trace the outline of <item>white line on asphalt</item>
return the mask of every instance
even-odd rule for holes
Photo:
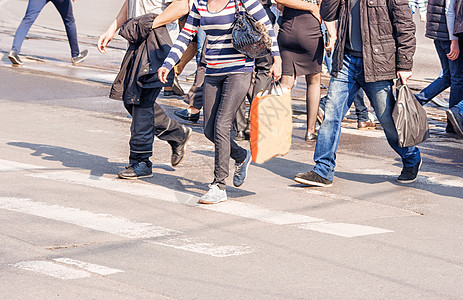
[[[117,235],[122,237],[134,239],[144,239],[171,236],[177,236],[183,234],[182,232],[158,226],[148,223],[136,223],[126,219],[107,214],[95,213],[78,209],[31,201],[30,199],[16,198],[0,197],[0,209],[24,213],[72,224],[91,229]],[[165,241],[155,241],[157,244],[184,250],[218,257],[222,257],[246,254],[253,252],[248,246],[216,245],[210,243],[198,242],[196,246],[194,240],[188,239],[183,239],[184,244],[181,243],[182,239],[168,239]]]
[[[81,270],[79,270],[61,265],[53,262],[47,261],[26,261],[24,262],[20,262],[13,265],[14,267],[25,270],[43,274],[57,278],[65,280],[85,278],[90,277],[91,273]]]
[[[123,192],[128,194],[146,197],[164,201],[190,205],[195,205],[199,197],[157,186],[102,177],[93,177],[85,174],[69,171],[59,172],[32,174],[28,176],[60,181],[114,191]],[[280,211],[273,211],[257,206],[236,201],[229,201],[216,205],[197,205],[200,208],[260,221],[278,225],[285,225],[307,223],[319,223],[328,224],[322,219],[291,213]],[[371,232],[370,234],[382,233],[391,231],[378,228],[378,231],[363,230],[361,225],[345,224],[354,226],[349,228],[350,233],[355,228],[359,229],[358,234],[350,234],[353,236],[363,236],[367,232]],[[326,230],[325,233],[346,237],[340,230]],[[299,228],[322,232],[315,227],[300,227]]]
[[[0,208],[12,211],[24,213],[72,224],[95,230],[113,234],[123,237],[136,239],[141,238],[152,238],[178,234],[180,232],[161,227],[148,223],[136,223],[126,219],[117,217],[107,214],[89,212],[75,208],[71,208],[55,205],[51,205],[40,202],[34,202],[28,199],[2,197],[0,200]]]
[[[84,270],[101,275],[108,275],[123,272],[122,270],[116,269],[111,268],[95,264],[93,264],[81,261],[68,258],[57,258],[52,260],[54,260],[54,261],[66,264],[75,266]]]
[[[171,238],[161,242],[153,241],[148,241],[155,244],[183,250],[196,253],[203,254],[215,257],[225,257],[241,255],[249,254],[255,252],[248,246],[234,246],[228,245],[222,246],[218,246],[210,243],[198,241],[194,239],[180,238]]]
[[[9,161],[0,159],[0,172],[18,171],[22,170],[39,169],[44,169],[45,167],[38,166],[27,164]]]
[[[330,234],[336,235],[348,238],[370,235],[377,234],[389,233],[394,231],[384,229],[367,226],[361,225],[342,223],[334,223],[322,222],[320,223],[312,223],[302,224],[298,225],[299,228]]]

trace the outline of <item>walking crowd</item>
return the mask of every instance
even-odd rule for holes
[[[370,120],[364,99],[366,95],[385,134],[390,147],[401,157],[403,168],[397,179],[398,183],[411,183],[415,181],[422,163],[420,152],[416,146],[402,147],[392,115],[395,104],[392,81],[397,78],[405,85],[412,75],[413,59],[416,47],[415,28],[412,15],[418,7],[421,22],[426,22],[426,37],[433,39],[442,68],[441,75],[427,87],[414,96],[422,106],[450,87],[447,132],[463,137],[463,58],[459,51],[463,46],[463,5],[462,0],[384,0],[276,0],[276,8],[270,0],[125,0],[114,21],[100,37],[97,46],[100,53],[106,53],[107,46],[117,32],[128,41],[128,48],[110,93],[110,98],[123,100],[125,107],[132,117],[129,160],[129,166],[117,175],[124,179],[134,179],[152,176],[153,141],[155,136],[168,142],[172,149],[171,165],[176,167],[183,159],[192,129],[168,117],[156,100],[164,87],[164,95],[184,94],[176,79],[186,64],[196,55],[197,71],[193,74],[194,83],[187,96],[189,108],[174,112],[179,118],[197,123],[203,109],[204,135],[214,144],[215,150],[213,179],[206,194],[200,198],[199,203],[212,204],[227,201],[226,187],[230,157],[236,163],[232,182],[237,188],[245,182],[252,152],[241,146],[235,141],[245,139],[249,123],[245,117],[245,98],[251,102],[260,91],[268,89],[273,81],[279,81],[283,90],[291,91],[298,76],[304,76],[306,85],[307,128],[305,138],[309,142],[316,142],[313,169],[294,176],[295,182],[310,186],[328,187],[333,184],[337,151],[341,134],[341,122],[353,103],[357,110],[359,129],[375,128],[375,124]],[[234,43],[233,29],[240,14],[247,15],[265,27],[269,45],[267,54],[254,58],[240,52]],[[47,0],[29,0],[27,12],[17,31],[9,57],[13,64],[22,63],[18,55],[27,32]],[[87,52],[79,52],[74,20],[70,0],[52,1],[60,12],[66,25],[74,63],[79,63],[87,56]],[[327,95],[320,102],[322,65],[324,60],[331,74]]]

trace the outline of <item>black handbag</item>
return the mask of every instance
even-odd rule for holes
[[[235,0],[235,19],[232,25],[232,43],[235,49],[241,53],[251,58],[257,58],[265,56],[271,52],[272,40],[264,24],[256,21],[252,15],[250,15],[243,3],[244,13],[240,12],[238,0]]]

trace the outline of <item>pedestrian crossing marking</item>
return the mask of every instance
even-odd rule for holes
[[[137,223],[123,218],[101,213],[96,213],[79,209],[47,204],[40,202],[35,202],[29,199],[19,198],[0,197],[0,209],[23,213],[63,222],[95,230],[112,234],[131,239],[153,239],[153,242],[160,245],[215,257],[224,257],[248,254],[254,252],[249,246],[221,245],[216,245],[212,243],[198,242],[193,239],[182,238],[183,232],[158,226],[148,223]],[[168,238],[161,241],[155,240],[162,237],[175,237],[175,239]]]
[[[58,264],[50,261],[44,261],[39,260],[35,261],[30,261],[20,262],[13,265],[13,267],[28,271],[39,273],[61,279],[65,280],[69,280],[85,278],[91,277],[91,273],[83,270],[76,269]]]
[[[123,272],[122,270],[116,269],[111,268],[95,264],[93,264],[69,258],[57,258],[52,260],[65,264],[72,265],[92,273],[95,273],[101,275],[109,275],[117,273]]]

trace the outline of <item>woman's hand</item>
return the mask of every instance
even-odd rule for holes
[[[117,29],[114,29],[115,25],[116,26],[114,22],[106,31],[106,32],[101,35],[97,43],[97,47],[100,53],[106,54],[106,47],[107,45],[113,38]]]
[[[276,81],[280,80],[282,73],[282,64],[281,57],[279,56],[274,56],[274,62],[269,72],[269,76],[272,76],[272,74],[275,81]]]
[[[450,51],[447,55],[448,58],[452,61],[457,59],[460,53],[459,47],[458,40],[451,40]]]
[[[167,81],[167,76],[169,72],[169,71],[170,70],[165,67],[160,67],[158,70],[158,76],[159,80],[163,83],[166,83]]]
[[[400,78],[402,82],[403,85],[406,85],[408,80],[412,75],[412,72],[410,71],[398,71],[397,74],[398,78]]]

